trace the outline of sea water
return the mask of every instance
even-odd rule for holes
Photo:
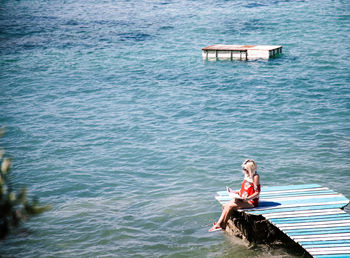
[[[7,1],[0,1],[0,56],[1,71],[0,124],[7,127],[7,133],[1,140],[1,145],[13,159],[12,179],[18,189],[26,185],[29,195],[39,197],[41,203],[52,205],[52,210],[29,220],[22,228],[0,243],[0,254],[5,257],[288,257],[301,255],[283,248],[249,247],[244,242],[219,232],[209,233],[208,229],[220,214],[221,208],[213,195],[227,186],[238,188],[242,179],[241,164],[246,158],[255,158],[263,186],[315,183],[331,188],[350,198],[350,108],[349,45],[350,3],[344,0],[304,1],[279,1],[261,0],[217,1],[145,0],[131,1],[35,0]],[[256,44],[283,45],[283,55],[269,60],[208,62],[202,59],[201,48],[213,44]]]

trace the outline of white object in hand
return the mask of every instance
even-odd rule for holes
[[[240,195],[235,192],[237,191],[232,190],[230,187],[226,186],[226,189],[230,197],[232,197],[236,199],[243,199]]]

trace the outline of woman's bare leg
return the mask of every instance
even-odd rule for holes
[[[226,224],[229,218],[230,213],[234,210],[236,210],[242,208],[251,208],[254,206],[248,202],[244,201],[234,200],[232,200],[228,202],[223,206],[223,210],[221,215],[218,221],[217,220],[217,225],[223,228],[227,227],[226,226]]]
[[[223,222],[225,221],[227,217],[229,212],[230,212],[232,208],[233,209],[237,207],[237,203],[236,205],[235,200],[232,200],[228,202],[223,206],[223,209],[220,217],[218,221],[217,220],[217,225],[223,228],[224,228]]]

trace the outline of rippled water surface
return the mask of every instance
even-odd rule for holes
[[[1,254],[7,257],[108,257],[112,256],[231,257],[299,257],[290,250],[261,247],[248,248],[245,243],[221,233],[208,233],[209,226],[220,214],[221,208],[214,198],[215,192],[227,186],[238,187],[242,178],[240,165],[246,157],[257,160],[263,185],[316,183],[329,187],[350,197],[350,132],[349,43],[350,5],[348,1],[258,1],[202,1],[158,0],[136,1],[29,0],[25,1],[0,1],[0,45],[1,107],[0,125],[7,125],[7,133],[0,143],[14,159],[13,177],[18,186],[24,185],[44,203],[50,203],[54,209],[24,223],[29,235],[15,234],[0,243]],[[283,44],[283,56],[268,61],[208,62],[201,59],[201,48],[215,43],[232,44]]]

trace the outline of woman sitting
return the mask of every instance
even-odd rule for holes
[[[213,223],[213,227],[209,228],[209,232],[217,231],[218,230],[225,229],[230,214],[232,210],[235,210],[243,208],[252,208],[257,206],[259,201],[259,194],[261,190],[260,179],[257,173],[257,165],[254,160],[248,159],[243,162],[242,167],[244,175],[245,175],[240,191],[236,192],[242,199],[236,198],[228,202],[223,206],[223,210],[221,215],[218,221]]]

